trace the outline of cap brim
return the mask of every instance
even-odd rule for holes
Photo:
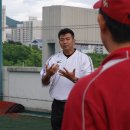
[[[94,4],[93,7],[95,9],[101,8],[102,4],[102,0],[100,0]]]

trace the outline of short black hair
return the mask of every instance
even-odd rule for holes
[[[67,28],[63,28],[65,29],[61,29],[58,34],[58,38],[60,38],[61,35],[66,35],[64,34],[70,33],[74,39],[74,33],[71,29]]]
[[[122,43],[129,42],[130,40],[130,25],[123,24],[118,22],[119,21],[115,21],[115,20],[111,18],[105,13],[104,13],[100,8],[99,13],[102,14],[106,22],[106,24],[112,35],[114,41],[120,44]]]

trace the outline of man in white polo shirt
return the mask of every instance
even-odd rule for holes
[[[64,106],[70,92],[74,85],[78,80],[80,78],[91,73],[93,70],[93,66],[92,61],[90,57],[83,53],[82,53],[74,48],[75,42],[74,36],[74,32],[70,29],[68,28],[64,28],[66,29],[61,29],[59,33],[58,32],[59,43],[62,49],[62,51],[50,57],[47,61],[45,65],[41,71],[42,78],[42,82],[43,86],[46,85],[50,86],[50,96],[54,99],[52,105],[51,119],[52,129],[55,130],[61,130],[61,126],[63,115],[64,110]]]

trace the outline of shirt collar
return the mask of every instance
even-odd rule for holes
[[[111,53],[103,60],[102,65],[106,64],[108,61],[116,59],[121,59],[129,57],[130,59],[130,47],[125,47],[127,48],[122,48],[114,51]]]

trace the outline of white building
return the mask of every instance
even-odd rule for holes
[[[26,21],[21,24],[17,24],[16,33],[16,37],[17,41],[22,43],[31,42],[32,38],[32,31],[33,27],[32,26],[32,22],[30,21]]]
[[[13,29],[12,34],[13,38],[12,40],[16,42],[20,42],[24,44],[28,44],[32,42],[32,40],[37,39],[41,39],[42,37],[42,21],[38,20],[34,17],[29,17],[29,21],[23,21],[23,23],[21,24],[17,24],[17,25],[16,29]]]
[[[60,47],[58,43],[58,33],[61,28],[70,28],[74,31],[76,40],[76,48],[77,48],[82,51],[90,52],[90,49],[92,53],[93,52],[97,51],[98,53],[102,53],[106,50],[103,49],[103,46],[100,38],[100,34],[99,27],[97,21],[97,14],[98,14],[97,10],[90,9],[77,7],[72,7],[68,6],[56,5],[58,6],[53,6],[43,7],[42,13],[43,23],[43,37],[42,37],[44,41],[43,46],[43,62],[51,55],[56,52],[60,50]]]
[[[32,40],[38,39],[42,39],[42,21],[38,20],[34,20],[36,21],[32,21],[33,30],[32,33]]]
[[[2,6],[2,42],[6,41],[6,7],[4,6]]]

